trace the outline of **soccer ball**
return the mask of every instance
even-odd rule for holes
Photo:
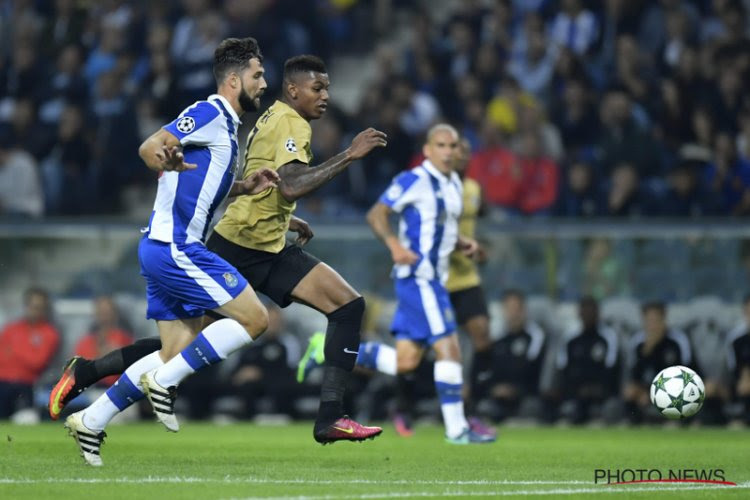
[[[705,388],[702,380],[695,371],[685,366],[675,365],[664,369],[656,375],[651,385],[650,392],[651,401],[663,416],[672,419],[688,418],[696,414],[702,407],[705,396]]]

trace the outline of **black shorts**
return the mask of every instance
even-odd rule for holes
[[[289,243],[278,253],[274,253],[251,249],[238,245],[226,239],[214,231],[206,243],[207,248],[221,257],[234,266],[247,280],[252,288],[257,292],[263,293],[281,307],[286,307],[292,302],[291,293],[298,283],[321,261],[303,250],[299,246]]]
[[[462,325],[472,318],[478,316],[488,316],[488,310],[484,292],[480,285],[477,286],[449,293],[449,297],[455,313],[457,324]]]

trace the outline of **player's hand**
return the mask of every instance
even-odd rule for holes
[[[480,264],[485,264],[488,259],[488,253],[486,247],[478,243],[477,249],[474,255],[474,259]]]
[[[301,246],[303,246],[309,242],[313,237],[314,235],[308,223],[302,219],[292,215],[289,225],[289,230],[298,234],[295,243]]]
[[[162,147],[161,151],[156,151],[155,155],[161,163],[160,166],[162,171],[173,171],[180,172],[197,168],[197,164],[187,163],[184,160],[184,155],[181,148],[176,146],[169,148],[166,145]]]
[[[252,195],[260,193],[270,188],[277,187],[280,177],[276,171],[268,168],[263,168],[254,172],[241,181],[243,193]]]
[[[356,135],[348,149],[349,157],[353,160],[360,159],[367,155],[370,151],[376,147],[385,147],[387,144],[387,135],[383,132],[377,130],[373,128],[369,128]]]
[[[461,237],[460,236],[455,247],[468,257],[473,257],[476,253],[479,246],[476,240],[470,238]]]
[[[419,257],[416,253],[409,249],[404,247],[399,244],[395,244],[391,249],[391,255],[393,260],[395,264],[412,265],[416,263],[419,259]]]

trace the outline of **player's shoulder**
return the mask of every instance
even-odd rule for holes
[[[425,180],[428,178],[425,170],[419,166],[409,170],[407,170],[400,173],[394,178],[394,183],[400,185],[405,190],[420,182]]]
[[[301,115],[288,105],[280,101],[276,101],[267,111],[261,118],[270,124],[277,126],[285,125],[292,130],[297,130],[311,132],[311,127],[308,121],[304,119]]]
[[[217,105],[207,100],[200,100],[185,108],[180,115],[181,116],[204,117],[202,118],[212,119],[220,114],[220,110]]]
[[[474,179],[469,177],[464,177],[463,182],[463,187],[464,191],[469,192],[480,192],[481,188],[480,184]]]

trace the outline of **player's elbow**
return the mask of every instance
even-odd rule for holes
[[[139,156],[149,168],[153,168],[153,159],[154,155],[150,143],[150,139],[148,139],[142,143],[139,148],[138,151]]]
[[[286,201],[290,203],[294,202],[301,197],[302,193],[292,185],[287,182],[285,182],[282,177],[282,181],[278,185],[278,189],[281,195]]]
[[[368,223],[371,227],[375,227],[377,225],[378,221],[382,219],[382,215],[383,211],[380,203],[376,203],[369,209],[366,215],[366,219]]]

